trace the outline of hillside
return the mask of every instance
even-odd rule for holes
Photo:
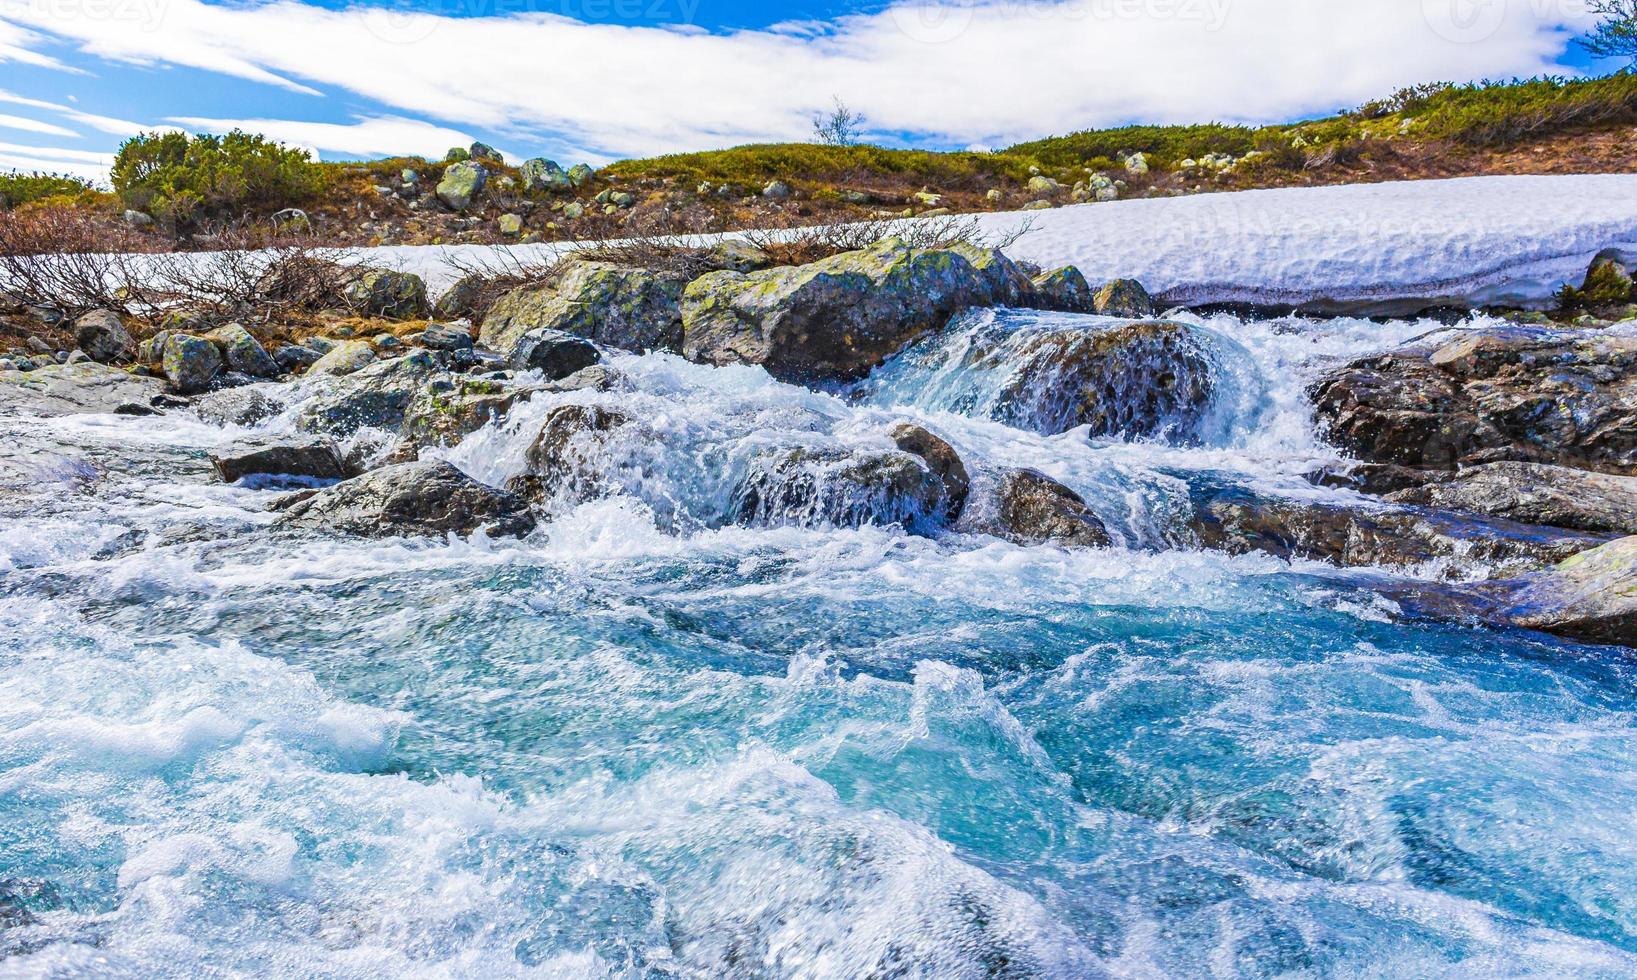
[[[1053,136],[989,153],[900,150],[858,145],[770,144],[621,161],[597,171],[563,171],[541,160],[513,166],[486,156],[482,186],[466,201],[441,196],[436,190],[450,163],[471,151],[452,151],[450,160],[414,158],[315,164],[318,191],[218,211],[215,222],[181,230],[127,212],[140,201],[37,175],[0,178],[0,197],[27,207],[66,205],[124,234],[135,221],[141,248],[208,247],[250,236],[299,233],[336,246],[579,240],[662,234],[688,234],[922,215],[1012,210],[1219,191],[1503,174],[1619,173],[1637,170],[1637,76],[1624,74],[1589,80],[1540,79],[1463,86],[1431,85],[1405,90],[1336,116],[1276,126],[1134,126]],[[307,220],[270,222],[275,205],[301,208]]]

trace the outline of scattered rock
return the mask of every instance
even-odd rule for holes
[[[321,376],[346,376],[361,370],[376,362],[376,356],[370,345],[366,342],[354,340],[346,340],[336,344],[317,361],[310,366],[307,372],[308,377]]]
[[[491,278],[483,273],[474,272],[462,276],[439,298],[433,310],[433,317],[442,320],[475,319]]]
[[[483,485],[445,462],[413,462],[384,467],[320,491],[288,508],[279,522],[286,526],[322,529],[372,537],[457,534],[464,535],[483,530],[494,536],[523,536],[533,529],[535,522],[526,502],[513,494]]]
[[[514,236],[521,234],[523,225],[523,216],[513,213],[508,213],[500,216],[497,220],[497,229],[501,235]]]
[[[773,180],[763,187],[760,195],[765,198],[778,200],[787,199],[792,195],[792,191],[788,184],[778,180]]]
[[[295,373],[311,367],[322,358],[323,353],[308,346],[283,343],[275,350],[272,357],[279,370],[286,373]]]
[[[420,336],[420,345],[435,350],[455,351],[468,350],[474,348],[474,341],[468,328],[462,325],[434,323],[428,326]]]
[[[92,360],[105,364],[110,364],[125,358],[135,351],[135,344],[116,313],[105,310],[93,310],[81,316],[74,324],[74,332],[77,344]]]
[[[997,525],[987,530],[1019,544],[1053,543],[1071,547],[1101,548],[1110,546],[1111,540],[1105,526],[1073,490],[1037,471],[1030,469],[1012,469],[1001,475],[996,493],[998,506]]]
[[[772,258],[763,250],[743,240],[730,238],[722,241],[705,250],[703,260],[710,269],[716,271],[754,272],[770,267],[773,263]]]
[[[398,319],[413,319],[426,316],[428,310],[427,293],[425,283],[420,276],[410,273],[384,269],[371,269],[363,273],[345,288],[345,296],[352,308],[363,314]]]
[[[181,394],[198,394],[207,391],[225,365],[217,345],[205,338],[181,334],[173,334],[167,338],[162,355],[162,369],[174,392]]]
[[[280,366],[265,350],[259,342],[240,324],[232,323],[219,328],[207,336],[215,343],[222,355],[228,369],[257,378],[273,378],[280,373]]]
[[[265,475],[330,480],[341,480],[347,476],[339,451],[330,440],[305,440],[300,442],[236,448],[222,453],[211,453],[210,460],[220,480],[227,483],[234,483],[248,476]]]
[[[508,489],[537,501],[561,500],[574,501],[596,497],[604,492],[597,462],[609,434],[628,425],[631,419],[623,413],[590,405],[570,404],[551,410],[525,455],[524,473],[509,484]]]
[[[537,389],[507,386],[492,380],[437,380],[423,387],[405,412],[402,428],[404,438],[416,446],[454,445],[493,420],[503,417],[519,402],[531,396]]]
[[[467,209],[477,195],[481,193],[486,183],[488,174],[484,167],[474,162],[462,161],[449,164],[436,187],[436,196],[446,207],[457,211]]]

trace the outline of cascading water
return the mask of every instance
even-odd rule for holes
[[[709,369],[662,355],[615,358],[613,390],[539,395],[443,455],[497,486],[521,476],[543,424],[565,406],[619,417],[571,431],[551,452],[582,477],[575,493],[544,501],[547,523],[522,542],[363,540],[271,529],[270,491],[207,482],[204,453],[249,434],[185,417],[4,419],[0,543],[0,972],[23,975],[890,976],[1630,975],[1637,970],[1637,851],[1626,830],[1637,798],[1630,663],[1535,636],[1394,619],[1389,602],[1320,567],[1163,546],[1192,481],[1222,478],[1320,496],[1300,475],[1334,455],[1313,430],[1302,388],[1321,366],[1439,329],[1437,324],[1180,317],[1195,401],[1135,404],[1121,419],[1163,417],[1144,433],[1057,416],[999,413],[1009,362],[969,360],[974,346],[1111,326],[1092,317],[1003,313],[971,319],[850,391],[822,394],[776,383],[756,369]],[[912,421],[950,441],[971,471],[974,501],[1000,468],[1033,467],[1079,491],[1124,547],[1095,551],[1009,544],[960,523],[897,527],[870,518],[916,495],[854,496],[837,473],[895,460],[891,428]],[[918,525],[923,509],[887,514]]]

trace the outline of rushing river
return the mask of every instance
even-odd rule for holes
[[[31,476],[0,499],[0,976],[552,977],[1629,976],[1637,972],[1637,705],[1631,662],[1612,650],[1398,618],[1390,603],[1335,569],[1181,548],[1169,517],[1201,477],[1320,495],[1300,475],[1335,456],[1316,434],[1301,390],[1323,365],[1439,329],[1433,322],[1191,320],[1209,331],[1199,357],[1217,379],[1206,410],[1147,440],[1039,433],[990,409],[1006,367],[971,371],[954,352],[965,336],[1066,323],[1063,314],[970,315],[939,345],[911,352],[852,390],[822,394],[773,382],[757,369],[709,369],[661,355],[617,359],[630,390],[540,396],[446,454],[491,483],[513,475],[548,409],[574,400],[619,408],[640,424],[608,447],[606,497],[560,510],[527,540],[374,541],[270,530],[269,490],[211,483],[205,454],[248,435],[174,412],[162,418],[0,418],[0,458]],[[973,470],[1033,466],[1080,491],[1124,547],[1075,552],[956,531],[926,538],[892,527],[734,522],[733,488],[759,445],[870,446],[906,418],[945,436]]]

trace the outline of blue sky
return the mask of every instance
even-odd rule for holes
[[[218,131],[240,124],[333,159],[408,153],[439,155],[449,145],[483,138],[516,159],[543,154],[568,163],[808,136],[812,114],[838,96],[864,113],[873,138],[883,143],[944,148],[1000,146],[1038,136],[1130,122],[1277,121],[1332,111],[1414,82],[1602,71],[1570,42],[1589,23],[1581,0],[901,0],[864,4],[843,0],[415,0],[374,4],[288,0],[0,0],[0,168],[43,169],[100,177],[119,141],[139,130],[163,127]]]

